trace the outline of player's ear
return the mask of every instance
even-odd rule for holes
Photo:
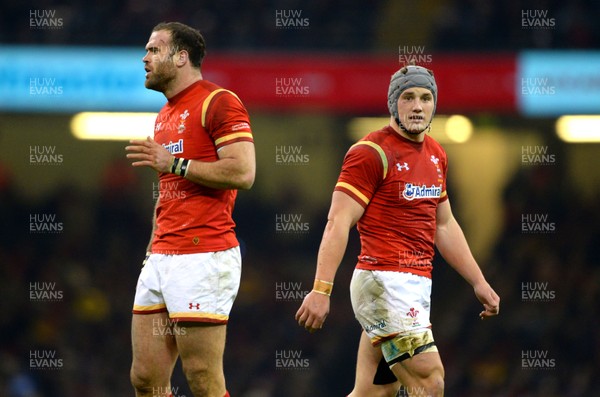
[[[181,66],[185,65],[188,61],[189,57],[189,55],[187,51],[183,50],[184,51],[180,51],[176,59],[176,64],[177,66]]]

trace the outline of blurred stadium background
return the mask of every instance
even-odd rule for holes
[[[85,138],[86,129],[72,119],[81,112],[158,112],[165,98],[143,88],[142,56],[151,28],[159,21],[177,20],[199,28],[206,37],[208,52],[203,68],[204,77],[237,92],[250,111],[258,157],[257,179],[253,190],[239,193],[235,216],[244,251],[242,286],[231,316],[225,366],[231,396],[249,397],[344,396],[352,389],[359,327],[352,314],[347,287],[359,248],[355,232],[337,277],[330,316],[323,331],[310,336],[293,319],[302,297],[311,288],[317,250],[326,218],[330,197],[345,151],[360,136],[387,123],[386,93],[390,75],[411,58],[435,71],[439,88],[439,104],[432,134],[444,144],[450,159],[449,192],[454,210],[487,277],[502,298],[501,316],[486,322],[478,321],[479,305],[468,285],[438,257],[434,272],[432,322],[445,367],[447,396],[592,396],[600,394],[600,238],[598,121],[592,118],[563,119],[564,115],[600,115],[600,3],[592,0],[483,2],[463,0],[394,1],[170,1],[28,1],[3,0],[0,15],[0,260],[2,327],[0,358],[0,395],[15,397],[60,396],[130,396],[130,313],[135,285],[149,235],[157,179],[150,170],[132,169],[124,157],[125,142],[104,135],[123,127],[128,135],[144,136],[152,133],[152,124],[113,124],[105,117],[92,122],[100,136]],[[191,396],[178,368],[171,383],[176,397]]]

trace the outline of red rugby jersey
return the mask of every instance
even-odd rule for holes
[[[239,245],[234,230],[235,225],[232,216],[237,191],[229,189],[215,189],[194,183],[172,173],[159,173],[157,219],[152,245],[152,253],[175,254],[183,254],[220,251]],[[217,150],[222,147],[240,141],[253,141],[247,111],[236,95],[205,80],[200,80],[168,100],[157,116],[155,126],[154,139],[170,151],[175,156],[199,161],[212,162],[218,159]]]
[[[441,145],[427,135],[422,143],[413,142],[401,136],[392,127],[388,126],[378,131],[372,132],[351,147],[345,157],[340,175],[334,190],[346,193],[366,209],[357,225],[361,243],[361,251],[357,265],[357,269],[400,271],[431,277],[432,261],[434,254],[434,239],[436,228],[436,215],[437,205],[447,199],[446,186],[447,156]]]

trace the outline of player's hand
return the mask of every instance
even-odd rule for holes
[[[298,322],[299,325],[303,327],[311,333],[312,333],[322,328],[325,320],[329,312],[330,304],[330,297],[313,291],[306,295],[301,306],[294,317]]]
[[[151,137],[147,137],[146,140],[131,140],[129,145],[124,148],[129,152],[126,156],[128,159],[135,160],[132,164],[134,166],[148,166],[159,172],[168,173],[170,172],[174,157],[166,148],[154,141]]]
[[[478,299],[483,305],[484,309],[479,315],[482,320],[488,317],[494,316],[499,314],[500,302],[500,298],[487,282],[485,282],[474,286],[474,290],[475,294]]]

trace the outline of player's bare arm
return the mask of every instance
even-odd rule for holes
[[[447,200],[438,205],[436,217],[437,225],[436,232],[435,243],[440,253],[449,264],[473,287],[478,300],[482,303],[484,310],[480,314],[481,319],[499,314],[499,310],[500,298],[486,280],[471,252],[461,227],[453,216],[449,200]]]
[[[328,216],[328,221],[325,228],[318,254],[315,279],[328,283],[333,283],[338,268],[343,258],[347,245],[349,232],[364,213],[363,207],[345,193],[334,191],[332,198],[332,202]],[[321,329],[329,312],[330,298],[327,294],[320,293],[312,290],[305,298],[295,317],[299,324],[311,332]]]
[[[215,162],[206,162],[194,161],[190,162],[190,167],[185,178],[193,182],[214,188],[229,189],[250,189],[254,183],[256,166],[255,163],[255,151],[253,143],[244,141],[230,144],[219,149],[218,154],[219,160]]]
[[[221,148],[218,152],[219,159],[214,162],[205,162],[194,160],[190,161],[185,177],[192,182],[219,189],[248,189],[253,185],[255,176],[255,152],[253,142],[237,142]],[[175,158],[169,151],[149,137],[145,140],[131,140],[126,149],[128,151],[127,158],[135,161],[131,164],[136,167],[147,166],[158,172],[170,173]]]

